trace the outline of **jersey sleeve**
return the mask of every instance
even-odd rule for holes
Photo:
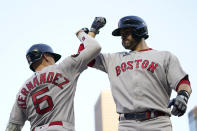
[[[16,101],[12,109],[10,114],[9,123],[17,124],[18,125],[23,126],[25,122],[27,119],[27,118],[24,112],[23,113],[23,109],[22,109],[18,106],[17,101]]]
[[[6,131],[21,131],[22,127],[19,125],[18,124],[8,123],[8,127],[7,125]]]
[[[108,72],[109,58],[109,54],[104,54],[100,53],[95,59],[94,63],[91,67],[95,68],[102,71],[107,73]]]
[[[63,60],[59,65],[62,70],[65,70],[71,73],[72,74],[79,73],[86,69],[89,62],[92,60],[100,53],[101,47],[97,41],[95,39],[83,32],[81,32],[78,37],[80,41],[84,43],[84,49],[76,54],[68,57]]]
[[[168,83],[171,88],[175,90],[176,90],[176,88],[178,84],[183,78],[187,76],[187,75],[182,68],[178,59],[176,56],[170,53],[170,54],[167,61],[167,66],[166,71]]]

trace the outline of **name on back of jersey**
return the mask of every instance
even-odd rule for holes
[[[52,84],[56,86],[58,88],[63,89],[68,82],[69,84],[69,80],[67,78],[63,77],[63,75],[59,73],[53,72],[47,72],[49,73],[44,73],[37,75],[31,79],[29,80],[25,83],[23,88],[21,89],[17,99],[18,105],[20,108],[25,109],[27,108],[26,102],[27,98],[31,91],[37,87],[38,87],[43,84]]]

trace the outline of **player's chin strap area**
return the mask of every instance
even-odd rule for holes
[[[119,121],[124,120],[133,120],[142,121],[154,118],[161,116],[169,116],[170,118],[170,114],[165,113],[160,111],[152,110],[150,111],[140,112],[134,113],[130,113],[120,114],[119,117]]]

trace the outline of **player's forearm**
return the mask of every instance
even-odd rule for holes
[[[22,127],[23,126],[17,125],[19,124],[9,123],[6,129],[6,131],[21,131]]]
[[[93,38],[88,35],[84,32],[80,32],[77,36],[79,40],[83,43],[86,48],[87,45],[89,49],[94,50],[95,49],[96,50],[100,50],[101,48],[100,44]],[[91,33],[93,37],[93,35],[95,33]],[[90,49],[93,47],[94,47],[94,49]]]
[[[89,62],[99,54],[101,50],[101,46],[100,45],[95,39],[88,35],[84,32],[80,32],[78,35],[79,40],[84,44],[84,48],[85,48],[82,52],[81,50],[80,56],[88,60],[86,61],[90,61]]]
[[[93,67],[96,61],[96,58],[94,59],[88,63],[89,68],[90,67]],[[78,49],[78,53],[82,51],[83,49],[84,51],[84,45],[85,44],[81,43]],[[96,34],[93,32],[89,32],[88,35],[89,35],[94,38],[95,38]]]

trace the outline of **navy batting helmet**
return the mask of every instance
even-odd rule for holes
[[[61,57],[61,55],[54,53],[52,49],[49,45],[43,44],[36,44],[32,45],[29,49],[26,54],[26,57],[29,64],[30,69],[33,71],[35,71],[32,66],[32,64],[33,64],[41,59],[43,54],[45,53],[49,53],[49,54],[53,55],[55,62],[57,62]]]
[[[147,39],[148,37],[148,31],[147,26],[144,20],[141,18],[137,16],[127,16],[125,17],[124,17],[120,19],[118,24],[118,28],[113,31],[112,34],[114,36],[120,36],[121,34],[120,35],[120,30],[126,28],[130,28],[132,29],[132,33],[131,31],[133,37],[136,38],[143,38]]]

